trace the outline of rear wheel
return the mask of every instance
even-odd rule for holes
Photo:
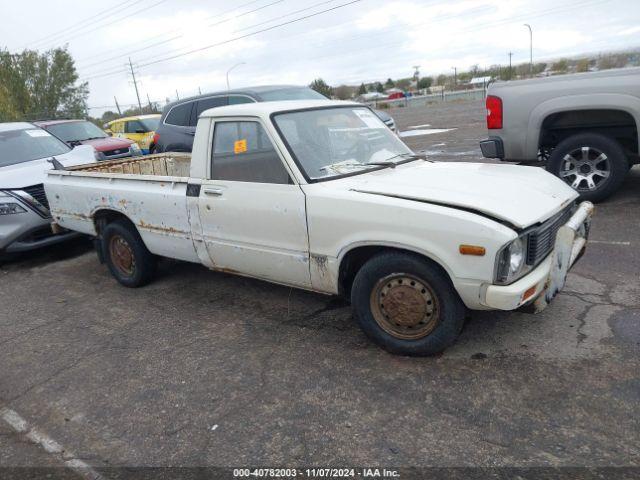
[[[562,179],[579,193],[582,199],[596,202],[604,200],[612,194],[620,187],[629,168],[627,159],[623,149],[618,142],[611,138],[600,134],[586,133],[572,136],[559,143],[550,155],[547,166],[547,170]]]
[[[107,225],[104,230],[102,236],[103,243],[102,247],[109,270],[119,283],[127,287],[137,287],[145,285],[152,280],[156,269],[156,258],[148,251],[136,229],[129,222],[118,220]]]
[[[361,268],[354,280],[351,297],[354,314],[363,331],[379,345],[392,353],[417,356],[437,354],[455,342],[464,323],[465,308],[446,275],[438,266],[415,255],[399,252],[388,252],[374,257]]]

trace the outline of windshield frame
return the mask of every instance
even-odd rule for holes
[[[378,118],[374,111],[368,105],[358,104],[349,104],[347,105],[337,105],[317,106],[300,109],[283,110],[271,113],[269,117],[272,124],[288,151],[296,166],[308,184],[330,181],[373,172],[418,160],[419,157],[404,158],[388,165],[370,164],[367,169],[367,164],[362,164],[364,168],[345,173],[311,179],[283,133],[275,120],[278,115],[322,110],[363,108],[367,109]],[[407,145],[407,149],[413,154],[416,154]],[[393,157],[397,159],[402,157]]]

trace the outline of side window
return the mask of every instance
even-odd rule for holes
[[[215,125],[213,145],[212,174],[212,179],[260,183],[287,184],[292,183],[281,159],[263,128],[258,122],[248,121],[240,121],[238,122],[220,122]]]
[[[127,121],[125,125],[125,133],[139,133],[138,130],[142,130],[144,132],[145,128],[144,127],[140,122],[136,120],[131,120],[133,121]]]
[[[123,131],[123,127],[122,129],[123,123],[121,122],[116,122],[111,125],[111,130],[116,133],[122,133]]]
[[[218,97],[204,98],[197,101],[196,107],[194,110],[194,114],[190,123],[191,126],[195,126],[201,113],[208,109],[222,106],[227,105],[227,97],[222,96]]]
[[[165,123],[172,125],[179,126],[189,126],[190,122],[191,112],[194,102],[190,102],[173,107],[165,119]]]
[[[246,103],[256,103],[253,99],[243,95],[231,95],[227,98],[229,98],[229,105],[241,104]]]

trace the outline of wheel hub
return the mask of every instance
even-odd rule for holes
[[[371,297],[371,306],[374,317],[379,326],[388,333],[398,338],[405,339],[417,339],[426,336],[435,328],[439,321],[439,311],[435,295],[431,288],[424,282],[412,276],[405,274],[394,274],[380,280],[373,289]]]
[[[611,165],[608,156],[603,152],[593,147],[584,146],[567,154],[563,158],[563,164],[560,173],[560,177],[573,188],[580,191],[592,191],[597,189],[607,181],[611,172]]]
[[[118,235],[114,235],[111,239],[109,244],[110,256],[115,267],[127,276],[133,275],[135,268],[135,258],[132,249],[126,240],[122,237]]]

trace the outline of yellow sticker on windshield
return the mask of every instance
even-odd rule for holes
[[[234,142],[234,153],[236,154],[243,153],[247,151],[247,141],[246,139],[242,139]]]

